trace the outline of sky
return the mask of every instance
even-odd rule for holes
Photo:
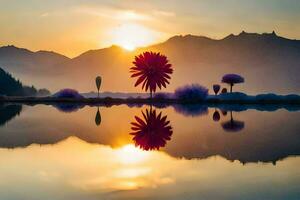
[[[108,47],[115,44],[131,50],[137,47],[162,42],[172,36],[190,34],[207,36],[216,39],[220,39],[232,33],[237,34],[242,31],[259,33],[276,31],[278,35],[294,39],[300,39],[300,0],[188,0],[145,0],[141,1],[135,0],[42,0],[0,0],[0,46],[11,45],[27,48],[34,51],[41,50],[48,50],[57,52],[70,57],[74,57],[88,50]]]

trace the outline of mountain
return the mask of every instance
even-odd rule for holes
[[[25,59],[13,55],[24,54],[29,50],[17,49],[19,53],[6,53],[9,51],[1,48],[0,53],[0,66],[8,60],[14,60],[15,64],[10,67],[7,63],[6,67],[10,72],[19,74],[26,80],[30,80],[36,85],[56,90],[63,88],[74,88],[84,92],[96,89],[94,79],[97,75],[101,75],[103,79],[101,90],[108,91],[137,92],[142,92],[140,88],[133,88],[135,80],[130,78],[129,69],[133,60],[135,55],[148,50],[160,52],[167,55],[174,68],[174,73],[172,76],[171,83],[166,91],[172,91],[176,88],[185,84],[198,83],[206,86],[211,89],[212,84],[220,83],[222,75],[226,73],[237,73],[243,75],[246,81],[244,84],[236,85],[234,89],[250,94],[270,92],[285,94],[290,93],[300,93],[300,40],[292,40],[278,36],[275,32],[262,34],[242,32],[237,35],[232,34],[222,39],[217,40],[206,37],[193,35],[175,36],[162,43],[138,49],[131,52],[125,50],[117,46],[101,49],[88,51],[72,59],[67,58],[58,54],[54,54],[57,59],[49,59],[52,63],[44,61],[50,56],[48,51],[43,59],[39,60],[39,64],[35,64],[32,60],[35,56]],[[33,55],[38,55],[41,53],[35,52]],[[31,63],[29,68],[27,62]],[[2,55],[6,55],[5,59]]]
[[[64,73],[65,70],[62,71],[61,64],[70,60],[68,57],[58,54],[54,52],[46,51],[41,51],[33,52],[23,48],[19,48],[11,45],[7,46],[0,47],[0,67],[5,70],[8,71],[16,77],[20,78],[24,83],[36,85],[40,87],[43,86],[45,87],[51,84],[47,81],[44,82],[44,79],[48,79],[49,76],[55,76],[61,74],[59,73]]]
[[[36,90],[36,88],[32,86],[31,87],[24,85],[18,80],[16,80],[13,76],[2,69],[0,67],[0,95],[13,96],[37,96],[35,95],[42,96],[46,96],[50,94],[50,93],[48,90],[44,89]]]

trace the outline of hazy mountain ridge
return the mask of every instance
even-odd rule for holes
[[[33,84],[37,86],[51,87],[50,83],[43,83],[43,80],[48,78],[50,76],[54,76],[64,71],[59,63],[64,63],[70,60],[70,58],[60,54],[54,52],[48,51],[40,51],[34,52],[27,49],[21,48],[16,47],[12,45],[0,47],[0,67],[9,72],[15,76],[20,78],[24,83],[29,84]]]
[[[38,59],[34,58],[22,59],[14,54],[7,52],[3,53],[4,50],[0,48],[0,65],[8,60],[14,59],[17,64],[11,71],[9,67],[4,68],[13,73],[17,72],[25,76],[25,81],[31,78],[34,85],[39,85],[55,90],[67,87],[75,88],[83,92],[93,90],[94,88],[94,77],[100,74],[103,78],[103,83],[100,89],[108,91],[141,92],[141,89],[133,87],[134,80],[130,80],[129,67],[130,67],[135,55],[147,50],[159,51],[167,55],[174,67],[174,73],[168,91],[172,91],[177,87],[185,84],[194,83],[200,83],[210,88],[213,83],[220,83],[221,76],[226,73],[240,73],[245,77],[246,83],[235,88],[237,90],[241,90],[248,93],[277,92],[275,93],[300,93],[300,41],[288,39],[278,36],[275,32],[259,34],[242,32],[238,35],[231,34],[223,39],[217,40],[201,36],[188,35],[182,36],[175,36],[162,43],[139,49],[129,52],[117,46],[101,49],[88,51],[72,59],[54,54],[56,58],[47,63],[47,57],[38,61],[44,66],[45,70],[40,70],[36,63],[29,66],[32,66],[24,71],[22,64]],[[20,52],[26,52],[26,49],[19,49]],[[26,77],[26,73],[33,75]],[[34,55],[43,53],[36,52]],[[2,56],[6,54],[7,58]],[[56,76],[48,76],[54,74]]]

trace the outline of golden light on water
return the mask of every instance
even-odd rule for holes
[[[124,24],[112,30],[112,43],[113,43],[122,47],[127,50],[131,51],[139,47],[148,45],[156,41],[155,34],[151,30],[143,26],[138,24],[128,23],[129,24]]]
[[[118,158],[122,164],[135,164],[140,163],[144,161],[148,158],[149,154],[149,152],[143,151],[140,149],[131,144],[127,144],[129,145],[126,145],[117,150],[117,154]]]
[[[144,152],[132,145],[126,145],[116,149],[103,145],[94,145],[86,143],[74,137],[72,137],[55,145],[33,145],[24,149],[20,148],[14,149],[0,149],[0,154],[1,158],[7,160],[6,165],[1,165],[0,169],[2,172],[0,194],[3,194],[13,188],[27,191],[35,191],[35,194],[43,199],[50,196],[54,196],[56,200],[62,194],[66,197],[78,196],[78,199],[87,199],[94,195],[98,195],[99,199],[106,199],[107,195],[113,195],[114,199],[122,199],[122,195],[141,194],[153,197],[152,199],[156,199],[157,195],[176,195],[177,192],[187,191],[192,194],[203,193],[213,191],[208,195],[212,195],[217,191],[221,191],[224,186],[230,184],[241,185],[245,185],[245,180],[256,181],[256,177],[260,176],[266,177],[272,183],[297,173],[299,163],[299,159],[295,158],[290,158],[283,162],[279,162],[275,168],[272,164],[266,164],[263,169],[256,165],[244,165],[238,162],[231,162],[219,156],[201,160],[190,160],[174,158],[164,152],[156,151]],[[242,192],[249,189],[248,185],[247,188],[239,187]],[[282,170],[290,171],[288,173],[278,173]],[[255,184],[251,184],[251,190],[255,190]],[[16,172],[16,167],[23,166]],[[51,188],[51,190],[45,190],[45,188]],[[250,172],[245,175],[245,171]],[[231,193],[236,191],[230,190]]]

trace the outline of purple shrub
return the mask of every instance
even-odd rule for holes
[[[181,87],[177,89],[176,89],[174,94],[176,99],[179,99],[185,101],[194,101],[205,100],[208,94],[208,89],[200,85],[196,84],[191,84],[193,85],[188,85]]]
[[[215,95],[217,95],[220,90],[221,86],[219,84],[215,84],[214,83],[213,88]]]
[[[63,89],[61,90],[55,94],[54,93],[54,97],[61,98],[73,98],[77,99],[84,98],[83,96],[78,93],[79,92],[73,89]]]
[[[171,98],[171,94],[167,93],[159,92],[161,93],[158,93],[154,94],[154,98],[157,99],[170,99]]]
[[[223,76],[222,81],[224,83],[226,83],[230,85],[230,92],[232,92],[232,88],[234,84],[243,83],[245,82],[243,81],[245,81],[243,77],[237,74],[227,74]]]

